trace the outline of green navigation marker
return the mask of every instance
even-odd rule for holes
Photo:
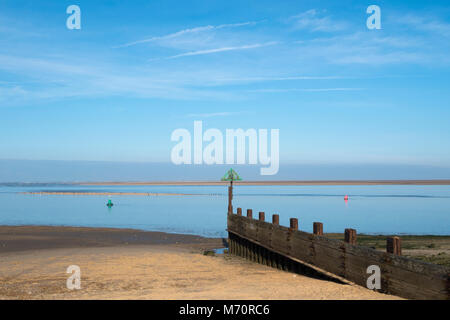
[[[228,170],[226,174],[222,177],[221,181],[230,181],[232,184],[232,181],[238,181],[242,180],[238,173],[231,168],[232,169]]]
[[[222,178],[221,181],[230,181],[230,185],[228,188],[228,214],[231,214],[233,209],[232,207],[233,191],[233,181],[239,181],[243,179],[237,174],[239,173],[235,172],[231,167]]]

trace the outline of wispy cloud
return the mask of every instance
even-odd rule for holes
[[[162,40],[166,40],[175,38],[190,34],[193,34],[208,31],[216,30],[226,28],[232,28],[255,25],[259,22],[256,21],[251,21],[247,22],[238,23],[230,24],[224,24],[215,26],[211,25],[192,28],[185,29],[169,34],[162,36],[157,36],[128,43],[114,47],[115,48],[119,48],[128,47],[140,44],[153,42]]]
[[[150,73],[140,70],[124,69],[114,65],[96,65],[84,60],[76,62],[52,59],[0,55],[0,69],[26,78],[26,80],[15,83],[1,83],[0,88],[0,106],[11,105],[27,101],[52,100],[79,97],[129,96],[144,98],[158,98],[179,100],[229,99],[234,97],[233,93],[201,88],[194,88],[188,86],[189,80],[182,77],[180,72],[168,73],[165,78],[161,78],[157,73]]]
[[[333,20],[330,16],[325,16],[323,15],[315,9],[312,9],[307,11],[291,17],[290,16],[289,21],[293,23],[294,28],[298,29],[314,31],[329,32],[338,31],[346,29],[348,25],[345,22]]]
[[[251,77],[229,78],[217,78],[213,80],[220,83],[229,82],[234,83],[245,82],[268,82],[285,81],[308,80],[326,80],[345,79],[349,79],[349,77],[335,76],[281,76],[277,77]]]
[[[317,44],[322,43],[325,45],[333,45],[337,43],[350,44],[354,45],[358,44],[367,46],[369,44],[379,46],[384,45],[387,47],[419,47],[425,43],[421,39],[417,37],[413,37],[402,35],[390,36],[380,35],[376,33],[370,32],[372,33],[363,32],[359,31],[354,33],[329,37],[319,37],[311,39],[306,41],[302,40],[295,41],[295,43],[304,45],[311,44]]]
[[[399,51],[389,53],[383,53],[379,52],[372,54],[369,52],[362,54],[348,54],[341,57],[337,57],[334,61],[335,63],[348,64],[360,64],[375,65],[392,64],[421,63],[428,63],[432,62],[431,57],[425,55],[420,53]]]
[[[446,22],[440,21],[437,17],[425,16],[418,16],[410,13],[408,14],[399,15],[396,19],[396,23],[406,25],[413,28],[417,30],[424,31],[444,36],[450,37],[450,24]]]
[[[320,37],[299,42],[298,56],[302,58],[314,61],[318,59],[327,63],[336,64],[359,65],[363,64],[367,65],[410,64],[425,64],[448,63],[448,59],[444,58],[441,53],[446,44],[442,44],[432,41],[425,36],[414,36],[398,32],[393,36],[368,31],[366,32],[358,32],[351,34],[345,34],[332,37]],[[434,46],[435,50],[428,50]]]
[[[188,114],[187,117],[204,118],[219,117],[232,116],[237,115],[242,113],[240,112],[218,112],[214,113],[202,113]]]
[[[266,42],[268,43],[256,44],[246,45],[230,47],[212,48],[214,49],[201,50],[193,51],[180,54],[167,57],[164,59],[174,59],[189,56],[193,56],[210,54],[229,51],[244,50],[264,47],[274,45],[278,43],[276,42]],[[155,59],[151,59],[152,62]]]
[[[356,91],[365,90],[362,88],[289,88],[285,89],[262,89],[248,90],[248,92],[269,93],[277,93],[296,92],[323,92],[344,91]]]

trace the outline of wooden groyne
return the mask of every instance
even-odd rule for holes
[[[297,218],[291,218],[289,227],[279,225],[279,216],[275,214],[272,218],[272,223],[266,222],[264,212],[258,213],[258,219],[254,219],[252,209],[247,209],[247,216],[242,216],[242,208],[237,208],[237,213],[229,212],[228,217],[229,249],[231,254],[238,255],[259,263],[289,271],[296,271],[302,265],[353,283],[366,287],[374,266],[380,270],[380,287],[377,291],[412,299],[450,299],[450,268],[419,261],[401,256],[401,239],[397,237],[388,237],[387,242],[387,252],[382,252],[366,247],[356,245],[356,229],[345,229],[345,241],[326,238],[323,234],[323,224],[319,222],[314,222],[312,234],[298,230],[299,224]]]

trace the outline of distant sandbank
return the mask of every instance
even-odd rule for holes
[[[201,195],[203,194],[198,194],[176,193],[158,193],[136,192],[100,192],[68,191],[39,191],[37,192],[19,192],[22,194],[48,195],[94,195],[92,196],[103,195],[108,196],[112,195],[127,196],[125,195],[144,196],[189,196]]]
[[[284,186],[301,185],[309,186],[310,185],[387,185],[450,185],[450,179],[434,179],[432,180],[296,180],[274,181],[235,181],[234,184],[237,185],[258,186],[263,185],[271,186],[280,185]],[[226,181],[161,181],[157,182],[153,181],[143,182],[122,182],[112,181],[110,182],[88,182],[76,183],[80,185],[138,185],[143,186],[147,185],[152,186],[158,185],[177,186],[216,186],[227,185],[230,183]]]

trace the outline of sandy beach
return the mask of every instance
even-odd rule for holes
[[[12,227],[2,226],[0,230],[0,299],[398,299],[400,298],[374,292],[359,286],[334,282],[282,271],[253,263],[239,257],[224,254],[212,255],[204,255],[205,250],[223,247],[223,239],[212,239],[195,236],[119,229],[55,227]],[[67,290],[66,281],[69,276],[65,271],[69,265],[78,265],[81,269],[81,290]]]

